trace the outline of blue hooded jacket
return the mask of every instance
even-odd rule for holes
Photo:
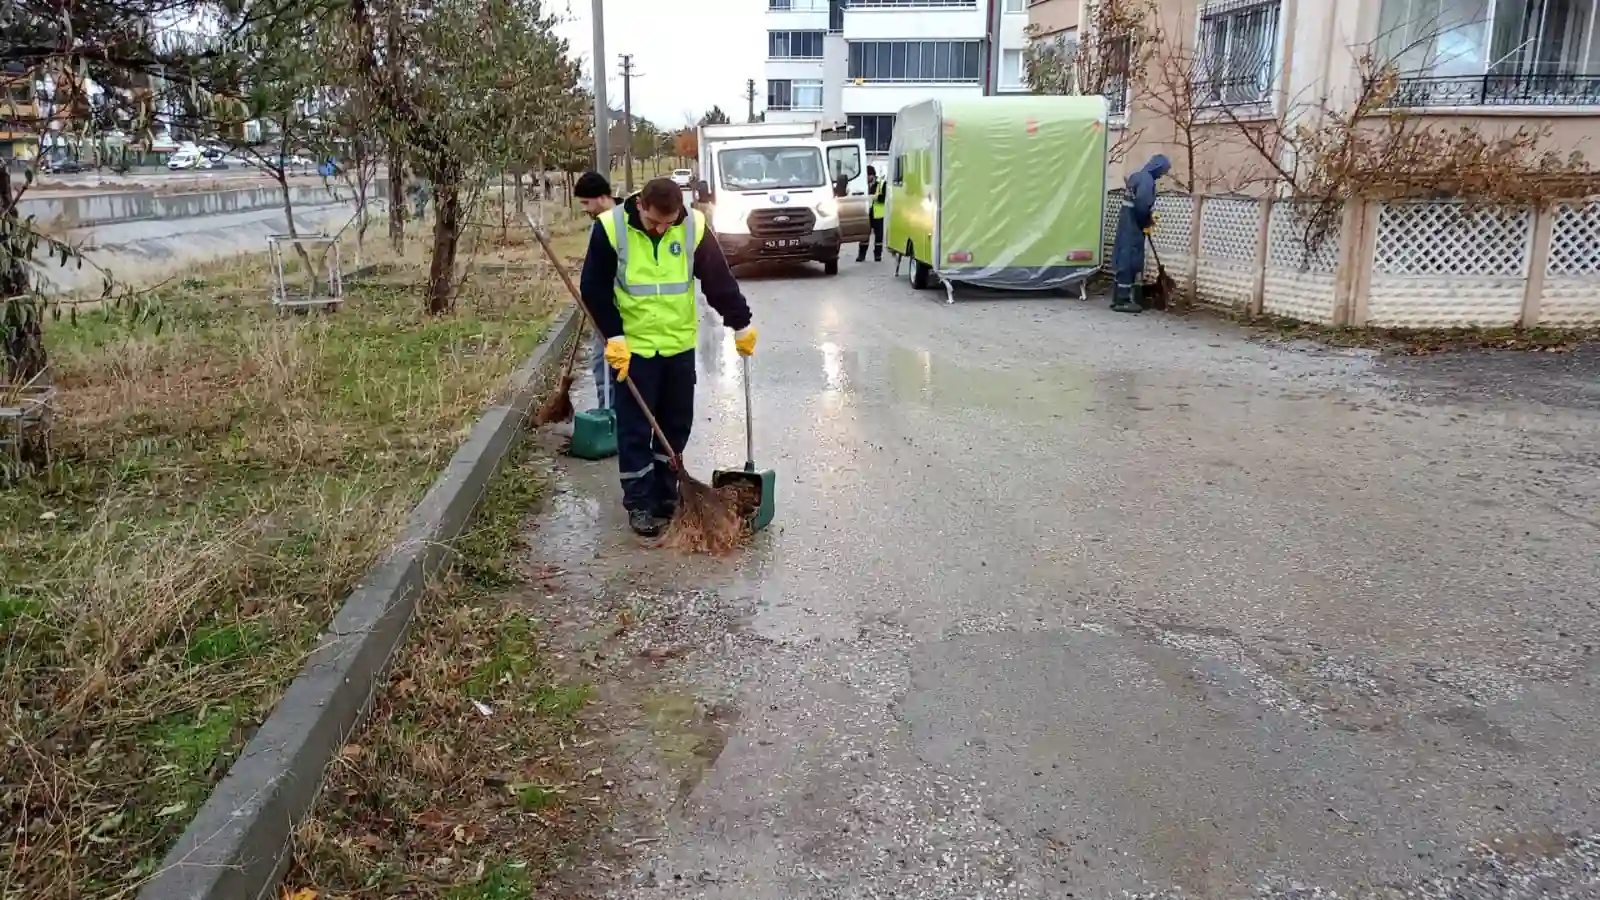
[[[1150,159],[1143,168],[1129,175],[1125,181],[1125,191],[1113,251],[1112,266],[1117,286],[1121,290],[1138,283],[1144,267],[1145,238],[1144,230],[1152,225],[1156,198],[1156,181],[1171,169],[1170,161],[1163,155],[1157,154]]]

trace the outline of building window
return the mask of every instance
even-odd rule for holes
[[[1600,0],[1384,0],[1380,11],[1379,61],[1392,65],[1403,75],[1391,104],[1395,106],[1600,106]]]
[[[1209,4],[1202,10],[1195,75],[1196,102],[1206,106],[1254,104],[1268,102],[1276,79],[1276,57],[1281,0],[1227,0]]]
[[[981,41],[864,41],[849,43],[848,78],[870,82],[942,82],[946,83],[979,82],[982,76]]]
[[[823,84],[821,80],[804,80],[774,79],[767,82],[767,110],[821,110],[823,106]]]
[[[28,105],[33,102],[33,87],[25,81],[16,81],[11,84],[7,92],[9,103],[17,106]]]
[[[843,14],[845,5],[844,0],[828,0],[828,7],[829,19],[828,32],[832,34],[840,34],[843,30]]]
[[[1023,51],[1019,49],[1002,50],[999,87],[1010,89],[1020,89],[1024,87],[1023,68]]]
[[[863,139],[869,154],[887,154],[890,148],[896,116],[892,114],[870,114],[866,115],[847,115],[847,123],[852,137]]]
[[[1108,115],[1112,118],[1123,118],[1127,114],[1130,91],[1130,77],[1135,47],[1133,35],[1105,38],[1106,43],[1101,86],[1101,93],[1108,101]],[[1071,46],[1071,52],[1079,52],[1079,46],[1075,44]]]
[[[823,58],[823,44],[825,31],[770,31],[769,36],[769,49],[768,58],[773,59],[798,59],[819,60]]]
[[[768,10],[786,12],[818,12],[825,11],[829,5],[829,0],[768,0]]]
[[[1026,13],[1026,5],[1025,0],[1004,0],[1003,11],[1006,13]]]

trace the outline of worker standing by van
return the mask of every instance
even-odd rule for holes
[[[1143,168],[1127,176],[1113,252],[1114,289],[1111,309],[1118,312],[1137,313],[1142,311],[1142,285],[1146,239],[1155,221],[1154,214],[1157,181],[1171,169],[1170,161],[1164,155],[1158,154],[1150,159]]]
[[[884,224],[886,205],[886,182],[879,178],[874,167],[870,165],[867,168],[868,192],[871,196],[870,215],[871,238],[873,242],[874,261],[881,261],[883,252]],[[859,244],[857,262],[865,261],[868,244],[864,241]]]
[[[757,337],[748,305],[704,216],[684,207],[682,189],[669,178],[656,178],[646,183],[640,192],[597,218],[581,276],[581,295],[607,339],[604,354],[619,382],[631,379],[644,405],[652,412],[675,453],[682,455],[693,425],[698,321],[694,279],[698,277],[707,302],[734,331],[734,346],[742,357],[754,354]],[[615,398],[623,500],[632,530],[645,537],[657,535],[677,508],[677,480],[666,448],[656,448],[651,427],[632,391],[624,389]]]

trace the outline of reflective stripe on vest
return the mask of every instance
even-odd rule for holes
[[[683,294],[692,290],[693,280],[694,254],[697,242],[696,212],[691,208],[685,210],[686,216],[683,223],[685,228],[686,280],[682,282],[647,284],[632,284],[627,279],[629,244],[627,237],[627,220],[624,208],[619,205],[612,208],[613,228],[611,235],[618,257],[615,287],[633,297]]]

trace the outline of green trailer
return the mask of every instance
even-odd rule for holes
[[[1107,102],[1100,96],[983,96],[916,103],[899,111],[891,144],[886,243],[901,264],[908,263],[913,288],[924,289],[941,280],[952,303],[954,283],[1028,291],[1075,290],[1082,294],[1085,282],[1101,267],[1109,133]]]

